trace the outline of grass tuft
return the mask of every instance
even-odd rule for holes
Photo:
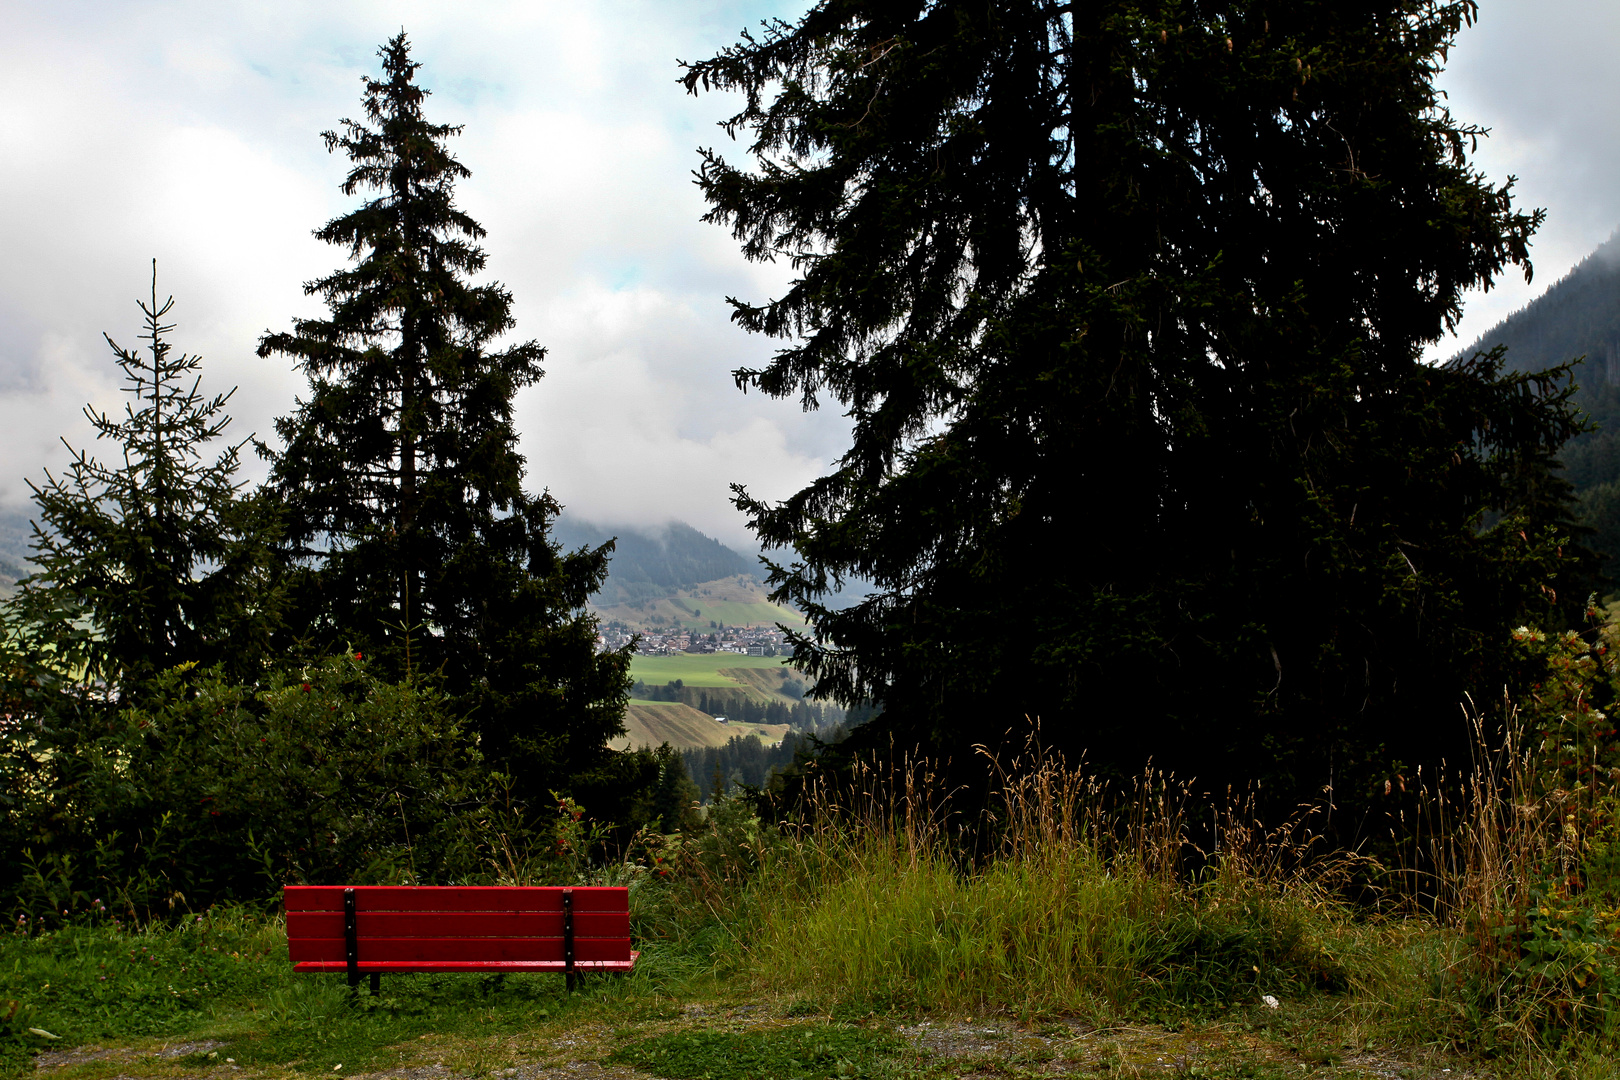
[[[1121,804],[1107,811],[1107,792],[1076,771],[1041,762],[1004,780],[995,857],[973,862],[962,855],[959,835],[921,794],[933,790],[925,769],[910,770],[835,799],[823,791],[810,818],[785,843],[762,849],[750,960],[759,978],[792,992],[937,1010],[1151,1015],[1251,1005],[1263,995],[1340,994],[1371,973],[1348,912],[1321,884],[1332,860],[1317,859],[1315,872],[1256,843],[1251,830],[1228,828],[1221,848],[1194,880],[1177,872],[1188,843],[1179,807],[1184,793],[1158,776],[1145,776]]]
[[[906,1050],[905,1042],[888,1033],[849,1025],[826,1024],[800,1024],[786,1027],[737,1033],[709,1031],[671,1033],[639,1041],[615,1051],[608,1060],[673,1080],[840,1080],[893,1075],[898,1057]]]

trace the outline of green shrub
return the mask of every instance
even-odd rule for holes
[[[128,919],[162,917],[224,901],[257,902],[273,896],[284,882],[355,883],[452,880],[482,871],[489,788],[472,739],[433,689],[417,683],[392,684],[373,677],[361,657],[344,655],[289,673],[272,673],[260,687],[235,684],[216,673],[179,668],[163,673],[141,709],[80,705],[43,716],[39,728],[50,733],[30,746],[33,768],[13,774],[4,826],[14,859],[6,901],[12,912],[51,922],[112,912]]]

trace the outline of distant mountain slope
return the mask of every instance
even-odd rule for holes
[[[747,574],[730,578],[690,585],[661,594],[643,594],[636,598],[608,604],[614,593],[610,575],[609,587],[592,599],[592,607],[604,622],[620,625],[633,631],[664,634],[685,630],[695,630],[705,633],[724,627],[770,627],[781,623],[796,628],[804,626],[804,617],[798,612],[769,600],[766,587],[756,578]]]
[[[1620,585],[1620,236],[1618,232],[1535,300],[1487,332],[1462,356],[1506,345],[1506,363],[1511,370],[1535,372],[1584,356],[1584,361],[1575,368],[1576,391],[1574,398],[1597,428],[1574,438],[1561,453],[1567,477],[1577,490],[1582,521],[1593,530],[1586,543],[1608,556],[1605,571],[1612,585]]]
[[[31,553],[30,541],[32,536],[30,517],[33,507],[31,503],[25,507],[0,509],[0,590],[6,590],[18,580],[29,572],[27,561]]]
[[[1600,427],[1572,441],[1562,454],[1568,478],[1579,491],[1620,479],[1620,237],[1618,233],[1555,283],[1545,293],[1482,335],[1462,356],[1506,345],[1506,361],[1511,370],[1536,372],[1584,356],[1575,373],[1578,389],[1574,399]]]
[[[600,608],[668,596],[688,586],[744,575],[758,579],[762,576],[758,563],[679,521],[654,529],[601,526],[564,517],[553,523],[552,535],[566,547],[596,546],[616,537],[618,541],[610,563],[610,575],[607,585],[593,600]]]

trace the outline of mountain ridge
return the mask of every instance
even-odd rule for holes
[[[1508,371],[1539,372],[1577,359],[1572,372],[1575,389],[1572,398],[1594,427],[1570,440],[1559,453],[1565,476],[1576,493],[1578,521],[1590,531],[1581,541],[1605,557],[1604,573],[1611,585],[1620,583],[1620,234],[1619,230],[1538,296],[1481,335],[1471,347],[1454,357],[1454,362],[1502,345],[1506,349],[1504,363]]]
[[[1620,479],[1620,235],[1618,231],[1537,297],[1482,334],[1475,342],[1452,359],[1459,360],[1501,345],[1506,347],[1505,364],[1508,371],[1539,372],[1580,358],[1574,370],[1575,402],[1598,427],[1571,440],[1561,454],[1567,480],[1580,492]]]

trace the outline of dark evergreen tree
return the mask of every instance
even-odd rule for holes
[[[795,664],[817,677],[816,693],[850,704],[874,697],[883,711],[852,735],[855,747],[921,746],[957,756],[1032,716],[1050,745],[1127,769],[1147,758],[1212,781],[1264,775],[1289,798],[1335,784],[1341,802],[1370,789],[1402,759],[1428,760],[1454,747],[1462,691],[1499,695],[1511,625],[1580,605],[1581,551],[1567,543],[1567,489],[1550,471],[1554,453],[1580,427],[1567,402],[1567,372],[1505,376],[1497,355],[1426,367],[1420,353],[1459,317],[1461,293],[1526,260],[1536,222],[1468,164],[1468,144],[1483,132],[1454,121],[1433,81],[1472,0],[1104,0],[1098,3],[820,0],[795,24],[780,22],[685,70],[686,87],[738,93],[744,105],[722,127],[752,137],[746,167],[704,150],[699,179],[713,222],[729,225],[751,260],[785,259],[800,275],[778,300],[732,303],[738,325],[785,341],[767,367],[735,373],[740,387],[849,410],[853,444],[829,473],[777,505],[737,492],[763,545],[795,554],[773,569],[774,597],[807,611],[814,631],[795,640]],[[824,598],[850,575],[875,583],[864,602],[835,611]]]
[[[318,650],[352,644],[377,655],[386,670],[435,672],[461,707],[472,711],[485,753],[532,797],[614,764],[605,742],[620,731],[628,681],[628,653],[596,653],[596,623],[584,610],[586,599],[603,582],[610,545],[564,553],[547,532],[560,507],[548,494],[528,494],[512,418],[514,393],[541,378],[544,350],[532,341],[494,349],[513,324],[510,293],[499,284],[469,281],[485,266],[481,227],[454,204],[454,183],[469,174],[445,146],[461,128],[429,123],[408,42],[403,32],[382,48],[383,78],[365,80],[364,121],[346,121],[323,139],[353,162],[343,193],[375,193],[357,209],[331,221],[314,235],[349,252],[353,265],[305,286],[328,305],[327,317],[296,320],[291,332],[265,334],[259,354],[292,356],[310,378],[310,396],[276,426],[285,448],[264,451],[273,463],[270,486],[287,508],[290,550],[301,566],[293,593],[297,632]]]
[[[127,702],[152,676],[176,664],[220,665],[246,678],[258,674],[277,618],[273,514],[261,500],[243,497],[238,476],[240,443],[215,450],[230,420],[224,409],[231,394],[202,394],[199,356],[175,353],[166,337],[174,299],[158,300],[155,262],[150,302],[139,302],[145,318],[144,351],[125,349],[107,336],[131,398],[120,417],[84,408],[98,438],[114,445],[109,461],[64,443],[73,458],[65,474],[29,484],[39,513],[33,524],[34,572],[6,604],[10,633],[37,644],[49,643],[52,667],[113,689]]]
[[[698,820],[693,808],[700,802],[700,791],[689,775],[685,757],[666,742],[654,751],[659,767],[659,780],[652,797],[651,812],[659,820],[661,830],[665,833],[684,832],[690,830]]]

